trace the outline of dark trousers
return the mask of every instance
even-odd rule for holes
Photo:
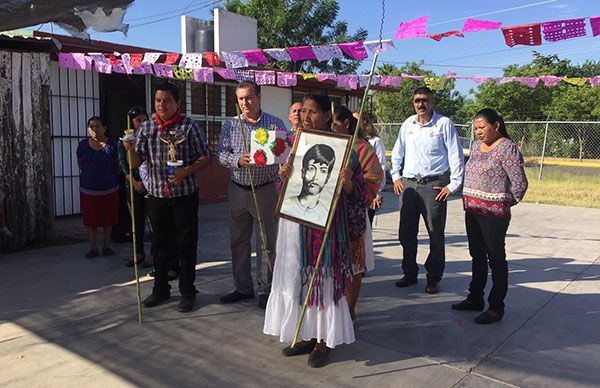
[[[500,314],[504,314],[504,299],[507,293],[508,285],[508,268],[505,250],[505,239],[510,220],[506,218],[494,218],[481,216],[466,212],[465,219],[470,254],[472,258],[472,280],[469,287],[469,300],[477,304],[483,303],[484,291],[486,285],[488,270],[488,262],[492,273],[492,287],[488,299],[490,309]]]
[[[182,296],[195,296],[197,291],[194,285],[195,277],[195,267],[197,259],[198,223],[198,197],[197,192],[186,196],[171,198],[160,198],[151,196],[147,197],[147,211],[151,221],[153,232],[153,239],[156,249],[154,261],[155,275],[153,293],[169,293],[170,287],[168,280],[168,272],[170,268],[170,250],[172,249],[176,252],[181,264],[181,268],[179,280],[179,288]]]
[[[145,221],[146,217],[145,204],[145,199],[146,193],[140,193],[134,190],[134,207],[133,205],[134,213],[135,228],[136,232],[135,234],[136,240],[136,250],[138,257],[145,258],[144,247],[144,243]],[[130,202],[130,194],[127,190],[128,197],[127,198],[127,202]]]
[[[368,208],[367,208],[369,220],[370,221],[370,225],[372,226],[374,218],[375,215],[378,209],[374,209],[370,207]]]
[[[267,246],[270,256],[264,251],[258,223],[258,216],[251,191],[240,187],[230,181],[228,190],[229,200],[229,222],[234,284],[237,291],[246,294],[254,293],[254,285],[251,273],[251,239],[254,229],[255,231],[257,257],[256,274],[259,295],[268,295],[271,289],[272,273],[269,267],[268,261],[272,261],[275,256],[275,252],[277,233],[276,208],[278,193],[274,183],[268,184],[256,189],[256,199],[260,210],[266,236]]]
[[[416,279],[418,274],[418,266],[416,261],[418,241],[417,237],[420,217],[422,216],[429,235],[430,248],[425,264],[428,279],[441,281],[445,266],[445,243],[444,234],[447,210],[447,202],[434,200],[439,191],[432,188],[436,186],[445,186],[443,179],[436,180],[423,184],[404,179],[404,189],[400,197],[400,210],[399,239],[403,249],[403,257],[402,266],[405,277]]]

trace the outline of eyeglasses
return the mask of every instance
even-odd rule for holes
[[[426,103],[430,102],[430,100],[425,98],[418,98],[413,101],[414,104]]]

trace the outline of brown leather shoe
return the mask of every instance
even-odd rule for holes
[[[426,292],[430,294],[437,294],[439,291],[439,282],[431,279],[428,279],[427,281]]]
[[[414,284],[417,284],[417,280],[416,278],[412,278],[405,276],[403,277],[395,283],[396,287],[401,287],[399,288],[407,287]]]

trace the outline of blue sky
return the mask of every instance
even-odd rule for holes
[[[451,70],[460,75],[499,76],[503,68],[512,63],[523,64],[530,62],[532,49],[545,54],[558,54],[560,58],[569,59],[576,63],[600,59],[600,36],[593,38],[588,25],[588,36],[554,43],[545,42],[537,47],[522,46],[508,47],[504,42],[504,38],[499,30],[469,33],[464,38],[450,37],[438,42],[425,38],[394,41],[396,48],[380,54],[380,63],[387,62],[400,66],[409,61],[424,61],[424,67],[442,75]],[[428,33],[439,33],[451,30],[460,30],[467,17],[478,19],[503,22],[503,26],[509,26],[579,17],[600,16],[600,2],[592,0],[514,0],[490,1],[442,0],[410,3],[403,1],[386,0],[385,20],[383,27],[383,38],[392,38],[400,22],[414,19],[428,14]],[[207,0],[171,0],[166,2],[151,0],[137,0],[129,9],[124,19],[131,24],[127,38],[120,33],[92,33],[93,39],[180,52],[180,15],[184,10],[191,16],[207,19],[211,18],[212,2]],[[369,39],[378,39],[381,15],[381,2],[376,0],[339,0],[340,10],[339,18],[348,21],[351,33],[360,26],[369,30]],[[459,81],[456,88],[464,93],[476,84],[470,81]],[[370,68],[370,58],[364,61],[362,70]],[[44,24],[41,30],[50,32],[50,24]],[[54,26],[54,33],[66,33]]]

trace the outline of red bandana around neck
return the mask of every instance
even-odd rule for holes
[[[181,114],[180,109],[177,109],[177,110],[174,116],[170,119],[164,122],[161,120],[158,114],[155,115],[155,120],[159,127],[160,132],[166,132],[171,125],[177,123],[181,118]]]

